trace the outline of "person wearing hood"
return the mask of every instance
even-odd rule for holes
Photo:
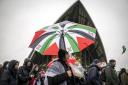
[[[116,70],[115,71],[116,61],[113,59],[111,59],[105,68],[105,70],[106,82],[105,81],[106,85],[119,85],[119,81]]]
[[[3,70],[7,70],[8,68],[9,61],[5,61],[3,64]]]
[[[72,73],[70,68],[67,64],[67,62],[66,64],[68,57],[69,59],[69,55],[67,51],[60,49],[58,53],[58,60],[54,61],[52,65],[52,66],[49,67],[46,72],[45,76],[44,85],[75,85],[73,82],[72,77]]]
[[[18,73],[18,85],[28,85],[29,81],[31,78],[30,73],[32,69],[33,65],[33,64],[31,60],[27,58],[28,59],[25,59],[23,66],[20,67]]]
[[[119,85],[128,85],[128,77],[125,67],[124,69],[123,67],[119,73],[119,77],[118,75],[119,79]]]
[[[87,77],[87,85],[102,85],[102,81],[100,77],[100,73],[101,63],[98,59],[95,59],[92,63],[89,69],[88,68]]]
[[[17,85],[17,75],[19,64],[20,63],[16,60],[11,60],[8,65],[8,69],[4,71],[1,77],[0,84],[1,85]]]

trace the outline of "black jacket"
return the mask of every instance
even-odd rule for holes
[[[0,81],[0,85],[17,85],[17,70],[14,69],[14,66],[17,65],[15,64],[19,62],[15,60],[13,60],[9,62],[9,65],[8,70],[5,70],[2,75]]]
[[[18,75],[18,85],[27,85],[30,79],[30,76],[29,76],[32,66],[31,67],[27,67],[27,63],[32,61],[30,60],[25,60],[24,63],[24,65],[19,68]]]
[[[89,68],[87,75],[87,80],[88,84],[86,85],[102,85],[102,80],[101,80],[99,72],[100,68],[97,67],[99,66],[93,65]]]

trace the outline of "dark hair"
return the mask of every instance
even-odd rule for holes
[[[27,57],[24,61],[23,65],[27,66],[27,63],[30,62],[31,62],[32,65],[32,60],[28,58]]]
[[[110,62],[108,63],[112,63],[116,62],[116,60],[112,59],[108,61]]]
[[[16,60],[11,60],[8,65],[8,69],[11,70],[13,70],[15,65],[18,63],[18,64],[20,63]]]
[[[122,73],[127,71],[126,70],[125,68],[124,68],[122,68],[120,72]]]
[[[58,54],[58,58],[63,61],[66,57],[64,56],[69,53],[65,50],[61,49],[59,49]]]
[[[100,60],[96,59],[94,59],[92,63],[92,64],[96,65],[94,64],[100,63]]]
[[[9,61],[5,61],[3,64],[3,69],[7,70],[7,66],[9,63]]]

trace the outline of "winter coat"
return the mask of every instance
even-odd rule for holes
[[[121,74],[120,77],[120,85],[128,85],[128,76],[125,72]]]
[[[5,70],[2,75],[0,81],[0,85],[17,85],[17,70],[14,69],[14,66],[19,62],[15,60],[13,60],[9,62],[8,70]]]
[[[92,65],[89,69],[87,75],[87,85],[102,85],[102,81],[101,80],[99,71],[100,69],[98,66],[94,65]]]
[[[119,84],[119,80],[115,69],[113,68],[111,64],[109,64],[105,67],[105,71],[106,81],[106,85],[118,85]]]
[[[31,67],[27,67],[27,63],[32,61],[28,60],[27,60],[23,63],[25,64],[19,68],[18,75],[18,85],[28,85],[29,81],[31,78],[29,74],[31,70],[32,66]]]

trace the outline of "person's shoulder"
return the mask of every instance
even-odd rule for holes
[[[52,66],[56,66],[59,65],[59,61],[57,60],[55,60],[52,65]]]
[[[50,68],[58,68],[62,66],[60,62],[61,61],[55,60],[51,66]]]
[[[97,69],[97,66],[96,65],[92,65],[91,68],[92,69]]]
[[[88,70],[88,72],[96,71],[97,69],[95,66],[91,66]]]

